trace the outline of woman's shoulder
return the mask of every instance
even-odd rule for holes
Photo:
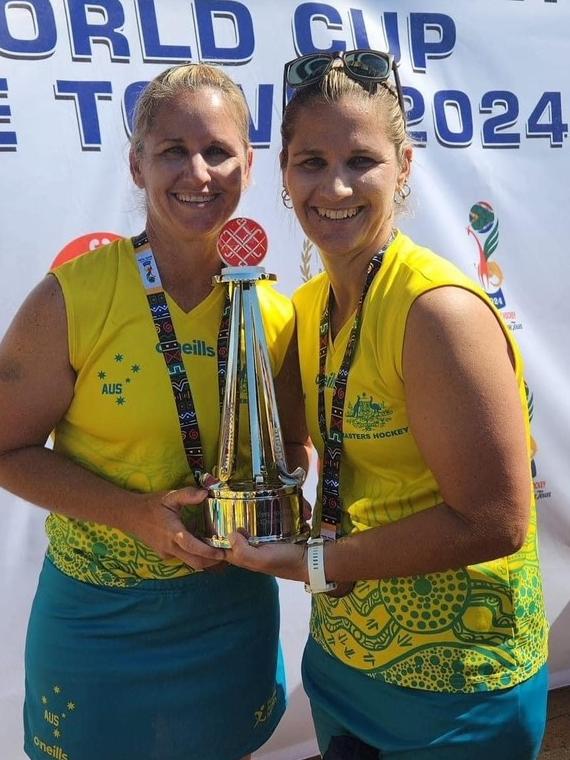
[[[395,254],[391,261],[395,281],[400,280],[408,285],[414,282],[421,288],[423,282],[427,287],[443,285],[457,285],[471,289],[477,289],[477,284],[471,279],[453,262],[429,248],[418,244],[405,234],[399,233],[398,244]]]
[[[63,292],[68,311],[79,313],[85,310],[90,314],[95,310],[99,313],[106,312],[120,290],[122,297],[128,297],[128,292],[136,278],[132,276],[136,271],[131,238],[123,238],[84,253],[73,259],[53,269],[51,273],[58,281]]]
[[[92,279],[93,286],[104,277],[107,272],[116,272],[120,259],[128,255],[132,255],[133,248],[131,238],[121,238],[110,243],[85,252],[74,258],[52,269],[51,273],[61,282],[76,280]]]
[[[133,290],[137,282],[134,262],[131,263],[133,248],[130,239],[121,239],[87,252],[53,269],[50,273],[57,279],[63,295],[67,317],[70,357],[75,370],[80,368],[88,353],[97,340],[114,308],[116,314],[125,314],[131,301]]]

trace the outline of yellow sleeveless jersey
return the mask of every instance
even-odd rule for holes
[[[509,687],[531,676],[546,660],[547,633],[538,560],[535,507],[533,503],[530,529],[523,549],[511,556],[455,570],[418,576],[358,582],[350,595],[336,600],[323,594],[313,597],[311,635],[327,652],[349,665],[388,682],[407,687],[446,692],[468,692]],[[365,299],[361,334],[349,375],[344,416],[344,446],[340,479],[343,504],[342,529],[344,536],[391,523],[443,502],[438,484],[424,462],[408,426],[402,370],[402,350],[407,317],[414,300],[424,292],[448,284],[468,289],[484,300],[494,312],[514,352],[522,407],[527,407],[521,354],[508,329],[484,293],[453,265],[398,232]],[[301,370],[311,437],[322,459],[323,443],[318,424],[319,322],[328,294],[329,282],[325,272],[302,286],[292,298],[296,309]],[[335,379],[343,358],[352,324],[350,319],[329,346],[325,395],[328,421]],[[320,524],[320,497],[316,506],[314,525]]]
[[[54,433],[54,449],[121,488],[141,492],[168,490],[195,484],[185,456],[172,387],[138,271],[131,241],[126,238],[86,254],[53,271],[64,293],[68,324],[69,357],[77,376],[73,401]],[[64,572],[79,579],[102,585],[127,586],[149,578],[174,578],[194,571],[176,559],[163,560],[141,541],[112,527],[51,514],[46,521],[50,558]],[[216,463],[220,420],[217,351],[217,338],[225,297],[225,286],[216,286],[205,300],[187,314],[166,296],[192,391],[198,418],[206,470],[211,472]],[[294,330],[294,312],[290,301],[264,282],[257,288],[274,375],[278,373]],[[243,424],[242,438],[248,434]]]

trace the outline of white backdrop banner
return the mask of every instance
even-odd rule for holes
[[[220,62],[242,87],[251,110],[251,139],[255,147],[254,181],[238,212],[256,219],[267,229],[271,245],[266,268],[279,274],[280,288],[288,294],[321,268],[318,255],[280,201],[279,132],[283,63],[312,51],[368,47],[391,51],[399,61],[416,149],[408,210],[398,222],[412,237],[454,261],[489,293],[523,348],[533,419],[534,448],[533,475],[538,502],[547,607],[552,626],[550,663],[552,687],[570,682],[570,505],[568,359],[570,257],[567,252],[570,164],[567,144],[570,89],[570,7],[562,0],[432,0],[300,2],[293,0],[0,0],[0,257],[3,286],[0,333],[4,332],[24,296],[53,263],[110,240],[142,231],[145,202],[131,184],[128,169],[128,139],[134,103],[143,85],[168,65],[189,60]],[[45,543],[42,526],[44,513],[1,491],[0,577],[4,613],[0,620],[0,744],[4,758],[23,760],[21,714],[25,624]],[[296,585],[283,583],[283,640],[288,660],[290,707],[274,738],[256,757],[274,760],[297,760],[315,753],[316,747],[298,669],[307,623],[308,601]]]

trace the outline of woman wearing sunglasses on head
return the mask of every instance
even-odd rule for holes
[[[479,757],[525,760],[537,757],[544,729],[547,681],[546,636],[530,470],[529,427],[520,351],[487,296],[454,266],[395,229],[395,208],[406,198],[413,151],[406,133],[402,96],[394,62],[387,54],[365,50],[303,57],[286,65],[284,83],[295,91],[283,117],[281,162],[285,189],[304,232],[319,248],[326,271],[301,287],[295,295],[299,348],[309,430],[319,453],[321,474],[310,545],[250,547],[241,535],[234,535],[228,557],[235,564],[306,583],[313,594],[310,634],[303,660],[304,684],[310,699],[320,748],[324,758],[393,758],[397,760],[471,760]]]
[[[48,756],[78,760],[245,760],[269,738],[285,710],[284,672],[278,646],[279,610],[276,579],[223,565],[224,551],[209,546],[192,533],[206,492],[201,486],[203,473],[212,471],[217,459],[221,404],[228,361],[228,325],[231,307],[225,288],[212,282],[223,266],[217,252],[217,237],[249,184],[252,159],[247,105],[240,89],[220,68],[200,63],[170,67],[151,81],[138,100],[130,154],[131,174],[147,200],[145,232],[89,252],[51,272],[23,304],[0,348],[0,485],[51,511],[46,523],[49,545],[31,614],[26,646],[25,752],[35,760]],[[295,362],[294,311],[290,302],[267,285],[258,289],[278,401],[289,410],[282,423],[290,464],[306,466],[306,432]],[[54,428],[54,451],[43,445]]]

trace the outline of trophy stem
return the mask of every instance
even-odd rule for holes
[[[228,285],[231,289],[231,305],[230,328],[224,397],[221,412],[220,438],[217,477],[222,482],[228,481],[235,466],[236,454],[236,445],[239,429],[239,384],[240,346],[240,319],[242,311],[242,289],[234,284],[230,283]]]
[[[267,468],[265,458],[264,436],[261,421],[260,399],[256,367],[256,336],[254,317],[254,305],[257,301],[257,295],[250,283],[243,283],[243,301],[244,333],[248,403],[251,445],[252,473],[255,483],[263,483],[267,475]]]

